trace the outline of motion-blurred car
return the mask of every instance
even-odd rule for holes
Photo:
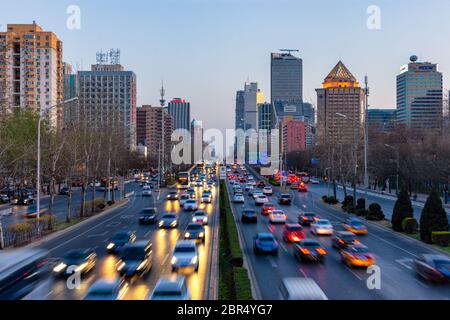
[[[275,208],[274,204],[269,202],[270,203],[267,203],[263,204],[263,206],[261,210],[261,215],[268,216]]]
[[[298,191],[301,192],[307,192],[308,190],[308,189],[307,185],[303,182],[301,182],[298,187]]]
[[[255,205],[258,206],[262,206],[264,204],[269,202],[269,200],[266,195],[262,195],[258,196],[255,200]]]
[[[190,197],[190,199],[197,199],[197,196],[195,190],[189,189],[188,188],[187,193]]]
[[[167,200],[173,201],[178,200],[178,192],[176,191],[171,191],[167,196]]]
[[[197,200],[192,199],[188,199],[184,204],[183,209],[186,211],[194,211],[198,209],[198,205]]]
[[[287,219],[287,217],[284,211],[280,210],[274,210],[270,213],[269,218],[269,222],[273,224],[278,223],[282,223],[280,224],[286,223]]]
[[[247,183],[244,187],[245,191],[247,191],[247,192],[251,189],[253,189],[253,185],[249,183]]]
[[[340,250],[341,261],[351,267],[367,267],[371,266],[375,264],[375,259],[373,255],[366,246],[360,244],[356,244],[347,247]]]
[[[60,195],[68,196],[70,192],[70,189],[68,187],[64,187],[60,189],[59,194]]]
[[[94,268],[96,264],[97,258],[95,251],[88,249],[75,249],[67,252],[59,262],[54,266],[53,271],[55,275],[62,276],[66,276],[78,272],[83,275],[88,273]]]
[[[251,209],[244,209],[241,216],[241,222],[244,223],[257,223],[257,215],[255,211]]]
[[[136,241],[136,236],[134,232],[128,231],[120,231],[116,233],[115,233],[109,242],[107,246],[107,249],[109,253],[118,253],[126,244],[133,243]]]
[[[120,259],[117,263],[117,270],[121,276],[125,276],[127,278],[131,278],[135,276],[141,277],[149,273],[152,267],[153,263],[152,243],[148,241],[137,241],[137,242],[130,244],[125,245],[121,251],[120,255]]]
[[[278,203],[281,205],[290,205],[292,202],[292,196],[289,194],[288,194],[284,193],[286,194],[281,194],[278,198]]]
[[[175,213],[169,212],[171,213],[165,213],[161,218],[158,225],[160,229],[161,228],[164,229],[177,228],[178,226],[178,217],[176,213]]]
[[[245,203],[245,199],[243,195],[244,194],[235,194],[233,197],[233,203]]]
[[[191,199],[189,194],[185,193],[183,195],[182,193],[179,197],[179,202],[180,206],[184,206],[185,202],[190,199]]]
[[[150,186],[144,186],[142,190],[142,196],[144,197],[148,197],[152,195],[152,191]]]
[[[273,195],[273,190],[272,188],[267,186],[268,187],[264,187],[263,190],[263,194],[267,196],[269,196]]]
[[[253,191],[251,196],[252,196],[255,201],[258,197],[263,196],[264,196],[262,192],[260,190],[256,190],[254,191]]]
[[[319,220],[319,217],[315,214],[311,212],[301,212],[298,217],[298,221],[301,225],[305,226],[309,226],[316,221]]]
[[[279,288],[281,300],[328,300],[328,299],[324,292],[314,280],[310,278],[284,278]]]
[[[314,178],[311,178],[310,181],[311,184],[315,184],[315,185],[320,183],[318,179]]]
[[[258,233],[254,238],[254,253],[257,254],[273,254],[277,255],[278,253],[278,249],[279,245],[273,234],[269,233]]]
[[[332,235],[334,231],[334,229],[332,225],[328,219],[320,219],[315,221],[310,225],[311,227],[310,229],[313,234],[318,235]]]
[[[416,273],[426,280],[433,283],[441,283],[450,282],[450,257],[439,254],[424,254],[414,260],[414,269]]]
[[[201,203],[211,203],[212,201],[212,193],[209,191],[203,191],[201,198]]]
[[[262,188],[266,187],[266,185],[265,181],[261,180],[257,182],[257,188],[264,189]]]
[[[186,284],[186,279],[183,275],[175,278],[167,277],[160,279],[157,283],[148,300],[190,300],[190,294]]]
[[[185,241],[179,241],[176,243],[171,261],[172,268],[172,272],[176,272],[178,270],[182,268],[191,268],[198,272],[199,264],[199,257],[197,247],[194,241],[189,241],[183,240]]]
[[[201,210],[196,210],[198,211],[195,211],[192,218],[192,222],[194,223],[198,223],[203,225],[207,225],[208,223],[208,216],[205,211]]]
[[[128,284],[125,280],[121,279],[115,279],[109,280],[103,279],[105,280],[97,280],[89,289],[84,299],[87,300],[122,300],[128,290]]]
[[[315,240],[305,239],[294,245],[294,256],[300,261],[313,261],[324,262],[325,257],[327,253],[325,249],[319,242]]]
[[[155,224],[157,221],[158,217],[158,213],[157,208],[143,208],[140,214],[139,221],[140,224]]]
[[[202,224],[196,223],[190,223],[187,227],[184,235],[184,239],[189,240],[201,240],[204,244],[205,240],[205,229]]]
[[[195,182],[195,186],[200,187],[204,186],[203,185],[203,181],[201,179],[197,179]]]
[[[302,226],[298,224],[286,224],[283,228],[283,239],[285,242],[294,243],[298,242],[304,239],[305,237]]]
[[[361,220],[357,218],[350,218],[343,224],[343,228],[348,231],[356,235],[364,235],[368,233],[368,231],[367,227],[363,224]]]
[[[332,238],[332,245],[334,248],[341,249],[345,248],[351,245],[358,244],[359,242],[356,238],[356,237],[352,232],[344,231],[337,231]]]

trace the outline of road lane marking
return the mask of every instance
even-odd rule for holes
[[[169,253],[167,253],[163,260],[162,259],[161,265],[164,265],[169,257]]]
[[[284,243],[280,242],[280,245],[282,249],[286,252],[288,252],[287,248],[285,247]]]
[[[363,279],[355,272],[348,266],[345,267],[357,278],[361,281],[363,281]]]
[[[410,270],[413,270],[413,267],[409,264],[411,264],[413,263],[413,259],[405,258],[404,259],[400,259],[394,260],[398,263],[404,267]]]
[[[104,236],[108,234],[108,231],[106,231],[100,234],[91,234],[87,236],[89,238],[100,237]]]
[[[268,259],[270,263],[273,268],[277,268],[278,266],[274,259],[271,257],[266,258]]]
[[[303,268],[300,267],[299,270],[301,274],[302,274],[304,278],[308,278],[307,274],[306,273],[303,269]]]

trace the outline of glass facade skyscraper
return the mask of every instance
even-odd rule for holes
[[[168,112],[172,118],[173,124],[173,130],[181,129],[190,130],[190,126],[191,122],[190,117],[190,103],[183,99],[178,98],[174,98],[168,105]]]
[[[287,101],[291,102],[302,103],[303,99],[303,60],[288,53],[271,53],[271,102],[280,101]]]

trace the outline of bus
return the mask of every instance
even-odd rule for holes
[[[189,180],[190,176],[189,172],[179,172],[178,174],[178,178],[177,185],[178,189],[187,189],[189,185]]]

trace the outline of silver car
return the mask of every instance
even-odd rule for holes
[[[149,300],[190,300],[190,294],[186,284],[186,278],[183,276],[179,277],[166,277],[159,280],[150,296]]]
[[[197,244],[193,241],[187,240],[178,241],[175,247],[173,255],[171,262],[172,266],[172,271],[175,272],[181,268],[193,268],[197,273],[199,266]]]

